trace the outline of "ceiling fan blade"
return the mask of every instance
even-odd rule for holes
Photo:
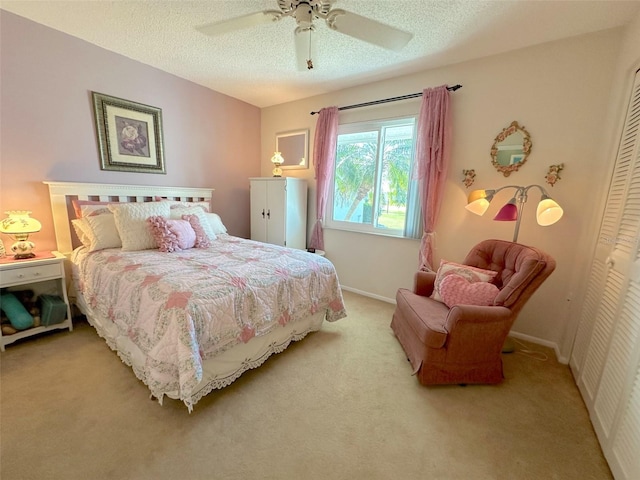
[[[282,12],[278,11],[262,11],[213,23],[197,26],[195,29],[208,36],[215,36],[250,27],[262,24],[269,23],[279,20],[282,16]]]
[[[296,28],[294,32],[296,55],[296,62],[298,70],[302,71],[314,69],[315,64],[314,62],[316,49],[313,37],[313,28],[311,29]]]
[[[412,39],[413,34],[398,29],[371,19],[349,12],[339,9],[333,9],[326,18],[327,23],[330,28],[342,33],[389,50],[399,51]]]

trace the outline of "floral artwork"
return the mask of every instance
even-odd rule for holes
[[[147,122],[134,121],[130,119],[117,116],[115,116],[117,130],[119,137],[118,141],[119,153],[123,155],[129,155],[149,157],[148,142],[147,143],[148,133],[148,129]]]
[[[161,109],[122,99],[98,93],[93,91],[93,101],[101,165],[101,170],[110,170],[166,174],[164,159]]]
[[[557,181],[561,179],[559,173],[565,168],[563,163],[556,165],[551,165],[545,177],[546,183],[553,187]]]

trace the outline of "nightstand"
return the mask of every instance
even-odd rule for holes
[[[36,257],[28,259],[16,260],[11,257],[0,258],[0,287],[19,291],[19,286],[23,286],[27,289],[33,290],[36,294],[53,292],[62,298],[66,306],[66,318],[61,322],[46,326],[39,326],[26,329],[11,335],[3,335],[0,330],[0,351],[5,351],[5,346],[18,340],[48,331],[68,328],[71,332],[73,329],[71,311],[67,294],[64,264],[65,256],[57,251],[52,252],[37,252]]]

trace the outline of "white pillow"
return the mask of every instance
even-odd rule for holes
[[[170,219],[182,219],[182,215],[188,215],[188,214],[197,216],[199,220],[203,230],[207,236],[212,241],[216,240],[216,236],[202,207],[196,206],[198,207],[184,207],[174,208],[176,207],[170,209]],[[167,202],[161,202],[164,203],[169,203]]]
[[[200,201],[192,202],[184,201],[170,200],[162,199],[159,201],[165,201],[169,203],[172,208],[178,208],[185,207],[187,208],[199,206],[202,207],[205,212],[210,212],[210,203],[207,201]]]
[[[152,216],[161,216],[169,219],[170,207],[169,202],[144,202],[140,203],[112,204],[108,206],[109,210],[114,213],[115,222],[122,244],[123,251],[135,251],[158,248],[153,235],[147,224],[146,219]]]
[[[227,233],[227,229],[223,223],[220,216],[215,213],[205,213],[205,215],[208,220],[208,222],[211,227],[213,231],[216,235],[223,234]]]
[[[72,223],[81,241],[91,252],[108,248],[120,248],[122,244],[116,225],[114,215],[96,215],[73,220]]]
[[[87,226],[85,221],[81,218],[79,219],[73,219],[71,222],[77,236],[84,247],[89,247],[91,242],[85,230],[89,226]]]

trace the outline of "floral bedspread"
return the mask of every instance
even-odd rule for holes
[[[154,395],[161,399],[164,392],[179,391],[181,400],[188,400],[192,391],[202,378],[202,361],[215,356],[238,344],[319,312],[324,312],[326,321],[335,321],[346,316],[338,279],[333,264],[323,257],[305,252],[247,240],[222,234],[210,248],[168,253],[151,250],[128,252],[112,249],[75,255],[74,261],[78,267],[80,288],[85,300],[97,316],[110,319],[117,327],[120,335],[126,335],[146,356],[144,380]]]

